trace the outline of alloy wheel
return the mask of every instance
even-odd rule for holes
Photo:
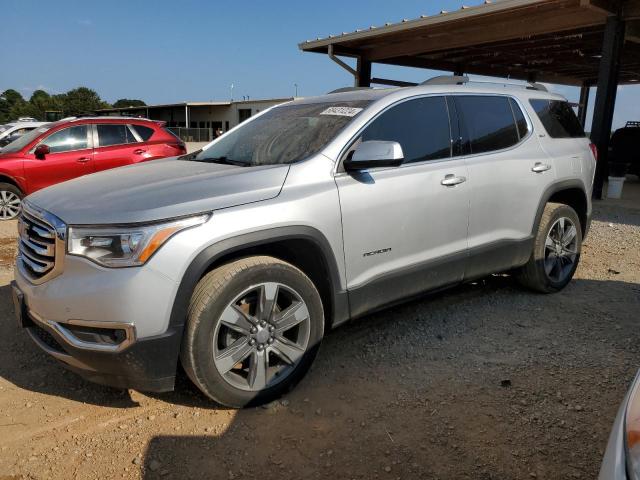
[[[310,329],[310,315],[306,304],[297,292],[283,284],[275,282],[266,282],[251,287],[240,294],[225,308],[217,325],[214,335],[213,358],[216,369],[229,384],[237,388],[247,391],[257,392],[273,386],[285,379],[291,374],[309,347]]]
[[[578,251],[577,229],[573,222],[567,217],[562,217],[554,222],[546,237],[545,244],[544,269],[546,274],[549,279],[555,282],[562,282],[570,275],[577,259]]]
[[[0,219],[5,220],[13,219],[17,217],[20,211],[21,205],[21,200],[19,196],[15,193],[7,190],[2,190],[0,193]]]

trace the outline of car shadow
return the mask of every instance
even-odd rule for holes
[[[148,443],[142,459],[141,472],[145,480],[164,478],[230,479],[333,478],[381,479],[434,478],[552,478],[595,477],[613,418],[627,386],[637,367],[637,324],[628,305],[639,302],[640,285],[617,281],[575,279],[563,292],[553,295],[535,294],[521,288],[507,275],[497,275],[426,297],[353,321],[326,336],[319,356],[310,373],[292,392],[264,407],[227,412],[233,418],[221,425],[217,407],[195,391],[160,396],[170,402],[205,409],[194,421],[180,425],[188,434],[155,435]],[[568,434],[582,444],[579,449],[566,440]],[[598,344],[595,350],[584,346]]]
[[[496,296],[512,296],[515,303],[522,302],[526,305],[539,304],[539,310],[544,309],[545,299],[551,299],[557,296],[546,296],[533,293],[519,286],[509,274],[497,274],[439,292],[425,294],[409,301],[347,323],[325,335],[321,351],[325,361],[331,362],[332,351],[338,354],[352,344],[374,335],[381,338],[391,335],[390,330],[411,329],[416,322],[429,333],[428,339],[436,347],[444,338],[444,333],[438,332],[450,322],[456,322],[456,308],[478,301],[482,303],[489,302]],[[6,362],[0,363],[0,377],[23,389],[96,405],[123,408],[138,407],[138,403],[131,398],[129,391],[94,384],[67,370],[63,366],[39,349],[24,331],[14,322],[10,286],[0,286],[0,317],[6,320],[0,323],[0,349],[8,353]],[[147,396],[157,399],[165,403],[210,410],[221,410],[226,408],[211,401],[194,386],[179,366],[175,391],[163,393],[145,392]],[[574,295],[588,285],[591,291],[594,284],[611,285],[620,284],[639,291],[637,285],[620,282],[603,282],[574,279],[560,296],[569,294]],[[435,324],[430,325],[422,322],[425,318],[425,312],[429,312],[426,318],[434,315],[443,317]],[[519,325],[516,317],[514,325]]]
[[[0,289],[0,344],[3,360],[0,364],[0,376],[20,388],[35,392],[67,398],[75,401],[97,405],[118,408],[127,408],[139,406],[137,402],[133,401],[128,391],[109,388],[87,382],[80,377],[67,370],[55,360],[39,349],[26,332],[19,327],[14,315],[10,285],[3,285]]]

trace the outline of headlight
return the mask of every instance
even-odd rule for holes
[[[185,229],[204,224],[208,219],[210,215],[201,215],[163,223],[122,227],[70,227],[68,239],[68,254],[81,256],[107,267],[126,267],[142,265],[173,235]]]
[[[627,405],[625,417],[625,437],[626,455],[627,471],[630,480],[640,480],[640,374],[636,379],[631,389]]]

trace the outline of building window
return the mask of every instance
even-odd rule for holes
[[[251,109],[238,109],[239,124],[251,117]]]

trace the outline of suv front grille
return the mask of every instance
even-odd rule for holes
[[[61,248],[56,228],[43,218],[39,213],[24,204],[18,222],[18,231],[19,235],[18,248],[18,264],[27,275],[32,282],[43,281],[54,275],[57,269],[57,250]]]

